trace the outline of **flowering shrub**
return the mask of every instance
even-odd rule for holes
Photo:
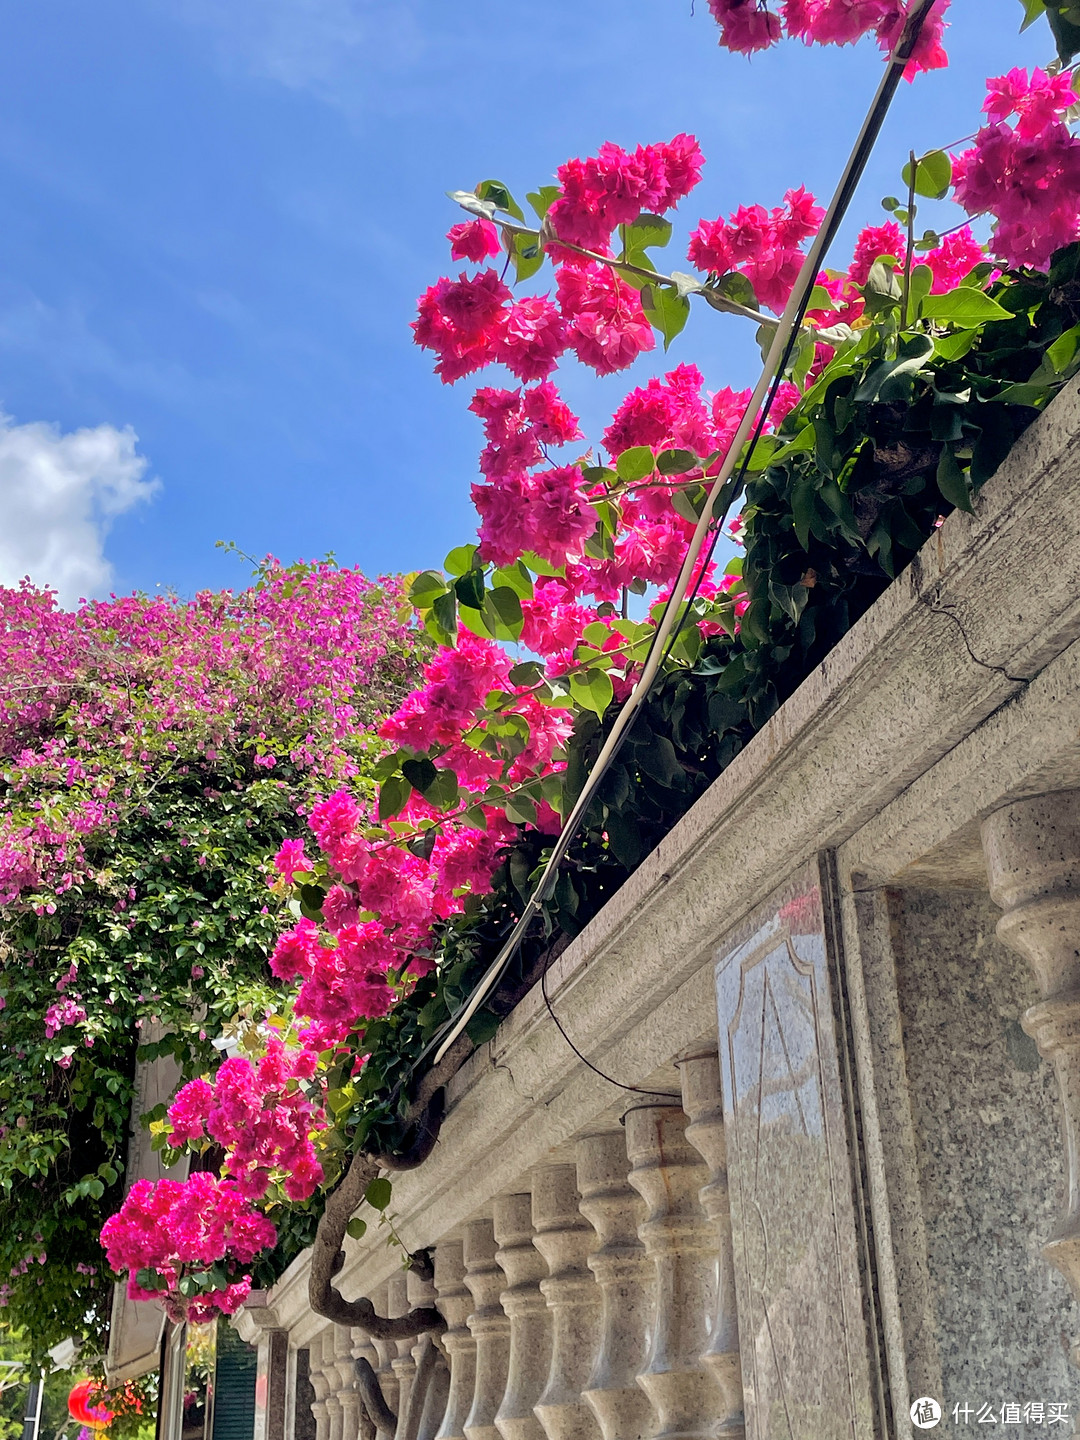
[[[1050,75],[1036,67],[1030,76],[1019,68],[988,82],[988,97],[984,109],[991,122],[977,133],[975,145],[954,160],[953,171],[956,198],[970,214],[990,214],[996,219],[991,244],[993,253],[1011,265],[1046,268],[1054,251],[1076,239],[1080,231],[1080,140],[1073,136],[1063,117],[1077,103],[1071,75]]]
[[[269,563],[251,590],[178,600],[124,597],[61,612],[50,593],[29,586],[0,592],[0,739],[4,754],[0,850],[4,889],[0,915],[0,1302],[0,1318],[21,1327],[38,1352],[69,1335],[84,1316],[89,1345],[101,1349],[111,1288],[97,1233],[120,1200],[137,1044],[149,1033],[166,1038],[143,1046],[143,1056],[171,1052],[191,1077],[216,1068],[221,1056],[211,1043],[247,1007],[262,1016],[273,984],[267,961],[288,914],[283,897],[267,888],[270,859],[310,806],[344,780],[370,796],[375,726],[409,688],[427,643],[400,618],[403,596],[398,581],[373,582],[329,564],[284,568]],[[305,1072],[282,1042],[249,1062],[242,1033],[216,1108],[201,1117],[206,1144],[231,1146],[229,1183],[245,1202],[265,1198],[268,1167],[287,1166],[293,1195],[321,1174],[307,1135],[322,1118],[318,1095],[300,1091]],[[261,1109],[266,1094],[279,1094],[287,1128],[271,1131]],[[178,1103],[187,1106],[189,1139],[196,1135],[197,1078]]]
[[[779,0],[776,12],[756,0],[709,0],[709,8],[721,28],[720,45],[739,53],[751,53],[770,47],[783,36],[802,39],[805,43],[848,45],[872,33],[887,54],[897,44],[909,7],[901,0]],[[917,73],[947,66],[948,59],[942,45],[946,11],[951,0],[939,0],[922,32],[906,76],[912,80]]]
[[[766,332],[788,300],[822,209],[805,188],[694,226],[687,245],[696,274],[658,271],[655,255],[673,236],[667,213],[691,195],[704,161],[695,138],[684,134],[629,152],[613,144],[558,167],[558,183],[528,194],[533,226],[506,186],[493,180],[455,196],[471,217],[448,232],[452,260],[480,268],[440,279],[421,296],[413,334],[445,384],[499,364],[518,382],[480,385],[469,402],[483,433],[474,499],[478,538],[411,582],[410,598],[436,647],[419,685],[382,724],[377,800],[343,787],[310,811],[310,839],[291,839],[277,852],[278,894],[294,896],[300,913],[278,940],[270,966],[291,994],[258,1043],[274,1075],[231,1065],[182,1092],[158,1131],[163,1145],[223,1145],[225,1183],[277,1220],[337,1184],[344,1156],[399,1147],[414,1073],[443,1023],[461,1007],[532,895],[553,842],[642,667],[714,478],[731,446],[751,393],[708,392],[702,372],[686,361],[630,391],[592,449],[551,377],[570,357],[601,375],[627,368],[639,355],[678,336],[694,302],[753,318]],[[745,507],[736,529],[746,553],[722,574],[705,556],[653,690],[588,812],[535,930],[526,937],[502,985],[470,1022],[469,1038],[482,1041],[567,936],[577,932],[916,552],[950,508],[965,508],[1026,426],[1080,366],[1079,245],[1057,251],[1050,269],[1000,270],[967,226],[915,239],[915,195],[945,195],[954,182],[949,158],[937,151],[910,166],[908,207],[888,201],[898,219],[862,230],[847,270],[822,272],[756,446],[744,456]],[[871,30],[891,46],[905,17],[898,0],[786,0],[773,12],[752,0],[711,0],[728,48],[755,49],[786,35],[843,44]],[[133,1284],[168,1289],[173,1310],[228,1306],[245,1262],[222,1229],[182,1272],[171,1221]],[[1018,114],[1015,142],[1060,151],[1062,84],[1041,73],[991,83],[991,114]],[[1060,237],[1077,235],[1080,198],[1059,185],[1053,207],[1025,200],[1032,255],[1046,264]],[[915,68],[939,65],[942,4],[925,32]],[[109,1235],[126,1236],[154,1197],[126,1203]],[[994,255],[1008,265],[1012,218],[998,205]],[[973,205],[975,161],[958,163],[956,198]],[[525,294],[506,282],[527,283],[550,263],[545,289]],[[631,619],[629,593],[650,597]],[[288,1028],[289,1060],[272,1036]]]

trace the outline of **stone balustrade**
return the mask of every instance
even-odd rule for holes
[[[573,1160],[540,1166],[509,1193],[494,1197],[490,1217],[474,1218],[433,1248],[434,1281],[400,1270],[370,1295],[379,1312],[396,1318],[412,1307],[435,1302],[447,1323],[443,1335],[394,1341],[370,1340],[364,1333],[328,1325],[309,1346],[317,1440],[364,1440],[375,1435],[355,1382],[355,1361],[364,1358],[373,1368],[387,1407],[398,1417],[395,1432],[378,1431],[378,1440],[678,1440],[716,1435],[738,1409],[739,1390],[730,1383],[732,1328],[718,1319],[717,1276],[725,1228],[720,1212],[727,1194],[692,1142],[714,1157],[715,1100],[707,1081],[716,1070],[715,1047],[704,1081],[688,1060],[693,1109],[665,1103],[630,1108],[623,1121],[582,1136],[573,1147]],[[420,1393],[424,1350],[433,1345],[436,1353]]]

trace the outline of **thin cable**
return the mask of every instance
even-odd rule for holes
[[[581,1062],[598,1076],[614,1086],[626,1091],[681,1101],[682,1095],[671,1092],[663,1092],[624,1083],[607,1074],[585,1056],[570,1037],[554,1010],[547,989],[547,977],[551,962],[547,962],[541,974],[541,992],[549,1015],[569,1047]]]
[[[531,924],[555,888],[558,869],[656,677],[669,640],[674,631],[698,561],[711,530],[718,501],[722,501],[724,515],[737,496],[740,481],[734,471],[756,425],[759,437],[765,398],[777,389],[783,367],[825,256],[855,192],[914,47],[935,0],[916,0],[848,161],[824,221],[808,253],[784,311],[779,320],[762,371],[725,458],[709,492],[674,588],[659,622],[639,678],[618,715],[581,792],[554,845],[543,872],[517,923],[466,1003],[452,1020],[447,1022],[418,1057],[413,1069],[436,1047],[436,1064],[461,1034],[507,968]],[[750,456],[748,451],[739,474],[745,476]]]

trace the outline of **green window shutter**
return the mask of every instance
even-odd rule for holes
[[[257,1358],[255,1350],[246,1344],[228,1323],[222,1319],[218,1326],[212,1433],[212,1440],[253,1440]]]

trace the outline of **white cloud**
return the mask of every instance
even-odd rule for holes
[[[159,0],[168,12],[186,22],[207,28],[216,36],[222,61],[296,90],[305,91],[348,111],[363,110],[369,86],[385,74],[410,70],[432,45],[417,17],[414,0],[232,0],[224,5],[218,0]]]
[[[62,604],[70,605],[83,596],[99,594],[107,585],[113,569],[104,556],[104,541],[113,519],[154,495],[160,482],[146,479],[147,459],[136,453],[137,436],[129,426],[121,430],[108,423],[63,434],[56,425],[38,421],[17,426],[10,417],[0,414],[0,584],[15,585],[26,574],[36,583],[57,589]]]

